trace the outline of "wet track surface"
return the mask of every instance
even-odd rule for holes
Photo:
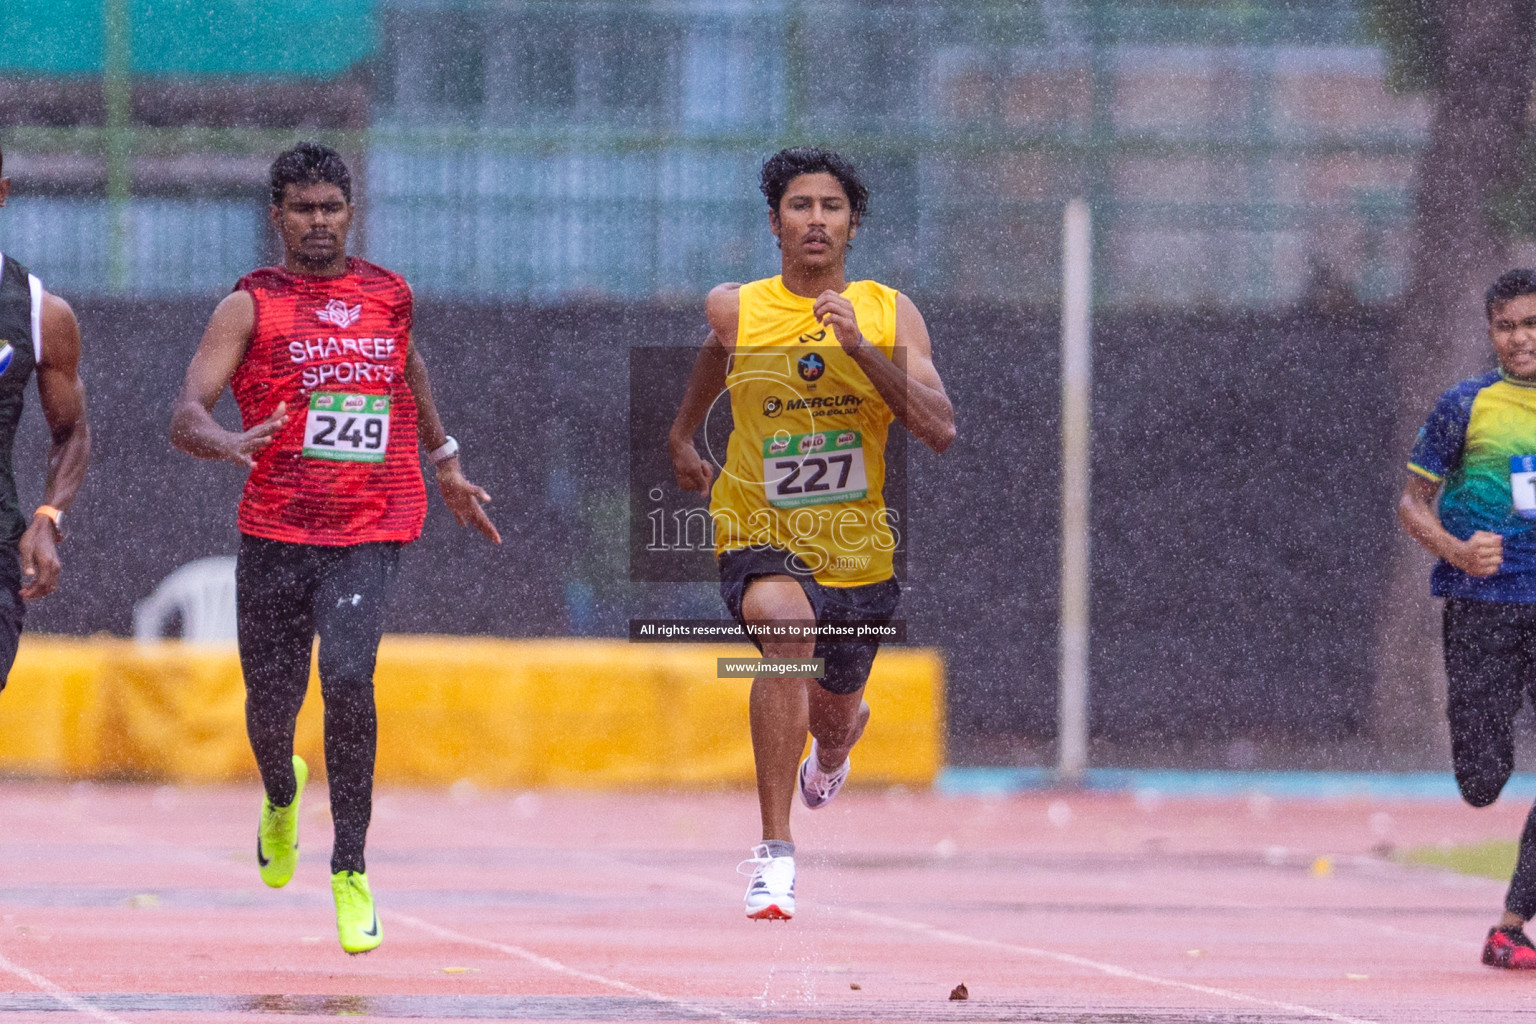
[[[380,1019],[498,1021],[640,1021],[718,1020],[709,1012],[680,1017],[677,1008],[666,1003],[618,997],[451,996],[270,996],[147,993],[82,996],[94,1008],[116,1014],[177,1013],[193,1017],[210,1014],[262,1017],[370,1017]],[[1199,1010],[1063,1010],[1024,1004],[990,1003],[984,1006],[937,1009],[870,999],[861,1005],[817,1010],[822,1019],[842,1021],[1028,1022],[1034,1024],[1284,1024],[1316,1019],[1268,1014],[1215,1013]],[[0,1013],[75,1014],[50,998],[22,997],[0,998]],[[718,1011],[731,1014],[748,1014],[760,1021],[802,1020],[802,1012],[717,1004]]]
[[[752,841],[756,810],[749,793],[616,795],[381,792],[368,857],[386,940],[378,952],[349,958],[336,947],[328,888],[329,818],[323,798],[305,804],[300,871],[285,890],[262,887],[248,849],[258,797],[254,790],[0,784],[0,1017],[7,1021],[225,1022],[360,1019],[436,1021],[1013,1021],[1058,1024],[1520,1021],[1536,1021],[1536,978],[1482,968],[1477,950],[1501,903],[1503,884],[1399,866],[1382,856],[1386,848],[1516,835],[1527,809],[1514,801],[1479,813],[1449,801],[1159,800],[1099,795],[944,798],[918,793],[851,791],[817,815],[796,811],[799,915],[791,923],[747,922],[735,868]],[[947,998],[964,981],[969,1000]]]

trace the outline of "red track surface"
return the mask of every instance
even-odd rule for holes
[[[329,823],[320,785],[306,798],[300,872],[286,890],[265,889],[252,862],[257,791],[10,783],[0,787],[0,1018],[10,1021],[184,1022],[377,1020],[827,1020],[1117,1022],[1425,1021],[1536,1020],[1536,974],[1499,973],[1477,963],[1481,939],[1500,908],[1503,884],[1396,866],[1371,853],[1380,842],[1404,845],[1515,836],[1527,809],[1512,802],[1479,812],[1451,803],[1164,801],[1081,795],[984,800],[852,791],[819,813],[797,810],[799,915],[791,922],[750,922],[741,911],[745,880],[733,873],[756,834],[751,795],[442,794],[394,789],[380,794],[368,853],[386,939],[379,951],[351,959],[336,945],[327,878]],[[958,982],[968,985],[969,1002],[947,999]],[[1313,869],[1318,856],[1331,857],[1331,874]]]

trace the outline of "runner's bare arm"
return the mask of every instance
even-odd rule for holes
[[[931,342],[922,316],[910,299],[902,293],[897,295],[895,347],[904,353],[905,367],[900,367],[864,338],[859,329],[852,303],[840,293],[829,290],[818,297],[814,310],[818,321],[833,327],[840,345],[858,363],[897,419],[916,437],[938,453],[946,450],[956,437],[953,409],[931,357]]]
[[[90,455],[90,435],[83,384],[78,374],[81,344],[78,324],[71,308],[62,298],[45,293],[42,311],[42,358],[36,369],[39,396],[51,439],[43,503],[63,511],[71,506],[83,482]],[[21,590],[22,598],[29,600],[45,596],[56,589],[62,566],[57,551],[57,537],[53,521],[42,515],[35,515],[19,544],[23,574],[28,580]]]
[[[254,455],[271,443],[274,435],[288,422],[286,403],[280,403],[264,421],[241,433],[224,429],[212,416],[212,411],[246,353],[254,327],[255,309],[250,293],[240,290],[227,295],[216,307],[187,371],[183,387],[174,404],[169,432],[172,445],[199,458],[236,462],[249,468],[254,466]]]
[[[710,465],[699,456],[693,441],[694,436],[706,417],[711,405],[724,388],[730,356],[721,343],[717,334],[711,331],[698,353],[668,437],[668,450],[678,484],[685,491],[708,495],[713,473]]]
[[[706,319],[719,342],[728,354],[733,353],[737,338],[740,306],[740,283],[728,282],[715,286],[707,296],[705,309]]]
[[[1488,531],[1477,531],[1465,542],[1444,529],[1433,503],[1440,485],[1419,475],[1410,475],[1398,505],[1398,518],[1405,531],[1432,554],[1447,561],[1473,576],[1486,577],[1497,572],[1502,562],[1502,536]]]
[[[713,288],[706,301],[706,317],[711,329],[696,358],[668,438],[669,454],[679,486],[685,491],[708,496],[713,470],[699,455],[692,440],[707,416],[710,407],[724,389],[732,350],[735,342],[739,309],[739,284],[727,283]]]
[[[436,464],[437,482],[445,503],[461,526],[472,525],[496,545],[501,543],[499,532],[482,507],[491,501],[489,494],[464,476],[458,454]],[[418,440],[428,453],[446,444],[447,434],[435,405],[426,366],[412,337],[408,337],[405,376],[417,409]]]

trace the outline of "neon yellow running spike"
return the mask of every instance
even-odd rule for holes
[[[258,832],[257,859],[262,879],[268,886],[281,888],[293,877],[298,858],[298,817],[302,793],[307,780],[307,766],[303,759],[294,754],[292,761],[296,779],[295,796],[287,807],[276,807],[264,796]]]
[[[342,948],[349,954],[363,953],[375,948],[382,942],[382,932],[365,872],[342,871],[332,875],[331,882],[336,907],[338,935]]]

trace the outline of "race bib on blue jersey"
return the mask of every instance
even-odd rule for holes
[[[1510,478],[1512,501],[1516,513],[1523,518],[1536,520],[1536,455],[1511,456],[1510,463]]]

